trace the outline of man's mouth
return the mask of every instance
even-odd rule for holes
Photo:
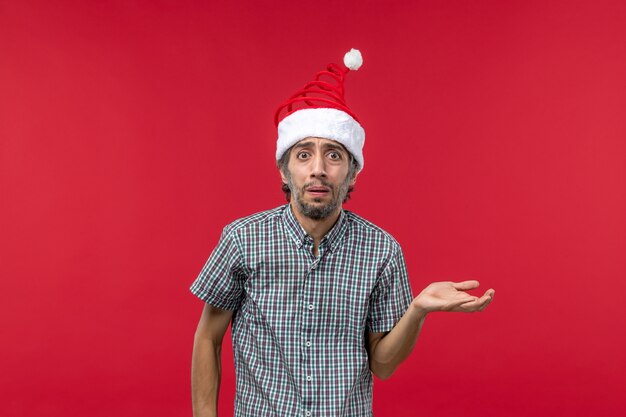
[[[310,186],[305,188],[306,192],[314,196],[322,196],[326,195],[330,192],[330,188],[325,186]]]

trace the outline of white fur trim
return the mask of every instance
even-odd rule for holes
[[[361,67],[363,63],[363,59],[361,54],[359,50],[353,48],[344,55],[344,62],[345,66],[351,70],[357,70]]]
[[[364,162],[362,150],[364,145],[365,133],[360,124],[349,115],[343,111],[331,108],[310,108],[299,110],[284,118],[278,125],[278,134],[276,156],[277,161],[286,151],[299,141],[308,137],[319,137],[337,141],[346,147],[358,162],[360,169],[364,167]]]

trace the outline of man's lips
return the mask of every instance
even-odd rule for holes
[[[308,193],[316,195],[324,195],[330,192],[330,188],[329,187],[321,186],[310,186],[305,189]]]

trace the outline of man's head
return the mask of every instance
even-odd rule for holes
[[[362,169],[364,164],[363,151],[365,132],[354,112],[348,106],[344,98],[344,80],[347,72],[358,70],[362,64],[362,56],[358,50],[353,49],[344,56],[344,68],[334,64],[329,64],[326,69],[318,72],[313,79],[278,107],[274,119],[278,132],[276,158],[283,182],[283,189],[293,208],[306,217],[316,220],[323,220],[339,211],[343,202],[347,200],[355,182],[357,173]]]
[[[348,198],[354,186],[359,168],[359,164],[352,155],[342,144],[332,140],[315,137],[308,137],[299,141],[283,154],[277,162],[283,182],[283,190],[287,198],[298,212],[305,216],[314,220],[322,220],[337,212]]]

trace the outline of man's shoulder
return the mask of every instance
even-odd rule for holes
[[[255,213],[235,220],[224,227],[224,235],[228,234],[242,232],[259,227],[263,227],[265,225],[270,225],[283,216],[286,205],[284,205],[271,209]]]
[[[395,248],[399,248],[400,246],[396,239],[388,232],[381,227],[366,219],[348,210],[344,210],[346,218],[354,232],[364,237],[368,237],[376,240]]]

